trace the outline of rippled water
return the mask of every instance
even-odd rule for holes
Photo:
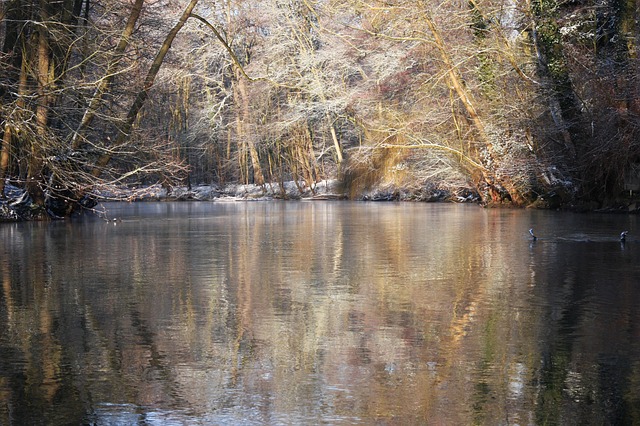
[[[462,425],[467,424],[640,424],[640,227],[636,216],[483,209],[467,205],[325,202],[108,203],[103,206],[116,223],[90,217],[67,222],[0,224],[0,424],[398,424]],[[540,239],[532,243],[526,231],[533,226]],[[625,245],[616,237],[623,230],[631,231]]]

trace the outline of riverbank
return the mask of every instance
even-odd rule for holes
[[[479,195],[468,188],[445,189],[429,186],[414,188],[383,187],[379,186],[355,195],[347,195],[338,180],[324,180],[309,186],[303,181],[291,181],[261,185],[249,184],[205,184],[190,186],[165,187],[159,184],[139,187],[122,187],[99,190],[94,193],[94,200],[101,201],[142,202],[147,201],[254,201],[279,199],[284,200],[337,200],[376,201],[433,202],[481,203]],[[632,193],[605,206],[588,202],[563,205],[557,203],[552,194],[542,196],[526,208],[590,212],[599,212],[635,214],[640,213],[640,199]],[[7,183],[5,190],[4,199],[0,199],[0,222],[13,222],[33,219],[35,208],[23,190]]]
[[[105,192],[100,193],[100,198],[112,200],[135,201],[144,201],[149,200],[160,201],[164,200],[173,201],[193,200],[198,201],[212,201],[220,199],[253,200],[270,200],[274,199],[295,200],[333,199],[337,200],[348,199],[363,201],[405,201],[428,202],[479,202],[479,197],[473,192],[465,188],[455,191],[445,190],[433,187],[428,187],[412,190],[404,188],[386,187],[379,187],[351,197],[344,193],[338,180],[324,180],[309,186],[303,181],[298,182],[290,181],[279,183],[268,183],[262,186],[253,184],[237,184],[219,185],[215,184],[165,188],[159,185],[136,189],[129,189],[115,193]]]
[[[323,180],[310,187],[303,181],[297,182],[269,183],[262,186],[251,184],[236,184],[220,185],[216,184],[196,185],[189,188],[185,186],[167,188],[157,185],[141,188],[132,188],[120,190],[115,193],[103,192],[99,196],[103,199],[125,201],[204,201],[227,200],[271,200],[275,199],[292,200],[317,200],[324,199],[364,201],[444,202],[465,203],[482,203],[478,194],[469,188],[444,189],[433,186],[425,186],[417,188],[400,188],[392,186],[380,186],[352,195],[345,194],[339,180]],[[610,201],[605,205],[595,202],[582,202],[578,201],[568,204],[562,204],[558,195],[553,193],[540,196],[526,208],[545,210],[559,210],[581,212],[640,213],[640,198],[634,193]],[[487,207],[511,207],[507,204],[493,204]]]
[[[280,199],[285,200],[343,200],[347,199],[363,201],[393,201],[477,203],[480,199],[477,194],[467,188],[460,188],[452,190],[429,186],[413,189],[381,186],[353,195],[346,195],[338,180],[324,180],[309,186],[303,181],[291,181],[261,185],[249,184],[205,184],[190,186],[165,187],[160,184],[136,187],[114,187],[96,191],[92,197],[97,201],[143,202],[148,201],[246,201],[250,200],[254,201]],[[0,222],[12,222],[35,219],[37,209],[23,190],[7,183],[5,190],[4,199],[0,199]]]

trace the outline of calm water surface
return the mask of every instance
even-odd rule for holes
[[[636,216],[483,209],[466,205],[321,202],[174,203],[104,204],[109,217],[122,218],[114,224],[95,218],[49,223],[0,224],[0,424],[180,425],[185,424],[376,424],[381,425],[554,424],[573,425],[640,424],[640,225]],[[616,238],[622,229],[631,231],[625,245]],[[534,228],[540,239],[531,243],[526,230]]]

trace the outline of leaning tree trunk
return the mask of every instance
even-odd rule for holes
[[[133,103],[130,108],[123,125],[119,128],[119,132],[113,148],[117,148],[126,144],[130,137],[135,122],[149,95],[149,91],[154,85],[155,79],[172,44],[176,36],[186,23],[199,0],[191,0],[183,12],[178,22],[170,31],[153,61],[144,81],[143,87],[138,93]],[[93,176],[97,177],[101,175],[103,171],[112,158],[112,150],[102,155],[97,161],[92,172]]]
[[[133,33],[137,21],[140,16],[144,0],[136,0],[114,52],[113,58],[109,61],[104,77],[100,80],[91,100],[84,113],[80,124],[72,136],[71,147],[75,150],[81,146],[84,138],[84,134],[91,124],[95,117],[102,103],[103,97],[108,90],[119,66],[122,58],[129,44],[130,37]]]
[[[471,95],[465,85],[459,70],[454,63],[435,23],[429,14],[425,11],[424,18],[427,26],[434,38],[434,43],[441,57],[445,68],[445,72],[450,84],[453,88],[476,132],[478,138],[494,163],[499,161],[490,137],[487,132],[486,127],[477,110]],[[498,181],[488,168],[482,167],[471,170],[472,177],[478,187],[487,186],[491,200],[487,200],[484,194],[479,189],[479,194],[483,197],[483,202],[493,201],[497,202],[502,201],[506,198],[516,205],[522,205],[526,201],[521,195],[510,177],[504,176]]]

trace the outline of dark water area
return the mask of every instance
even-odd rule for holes
[[[438,425],[499,424],[640,425],[640,225],[636,216],[486,209],[468,205],[325,202],[106,203],[102,206],[114,223],[96,217],[49,223],[0,224],[0,424],[180,425],[185,424],[259,425],[318,424]],[[629,229],[627,243],[621,243],[617,235]],[[527,229],[534,228],[539,240],[531,242]]]

